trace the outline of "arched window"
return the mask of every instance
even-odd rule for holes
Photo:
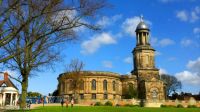
[[[103,83],[103,90],[107,90],[107,80],[104,80]]]
[[[94,78],[91,83],[92,85],[92,90],[96,90],[96,80]]]
[[[80,89],[80,90],[84,90],[84,81],[82,79],[80,82],[80,87],[79,85]]]
[[[113,86],[113,91],[117,90],[116,89],[116,82],[114,80],[112,84]]]
[[[63,82],[62,85],[62,91],[65,92],[65,82]]]

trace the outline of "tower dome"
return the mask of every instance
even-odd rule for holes
[[[141,30],[148,30],[149,32],[149,28],[148,25],[144,22],[142,21],[137,25],[136,30],[136,31]]]

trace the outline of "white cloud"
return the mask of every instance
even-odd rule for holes
[[[182,0],[159,0],[160,2],[165,3],[171,3],[184,1]],[[191,2],[196,1],[194,0],[188,0]]]
[[[133,60],[131,56],[127,57],[124,59],[125,64],[126,63],[131,64],[133,63]]]
[[[200,7],[196,6],[194,10],[195,10],[195,12],[199,14],[200,12]]]
[[[187,47],[193,44],[193,41],[189,39],[182,39],[181,41],[181,45],[185,47]]]
[[[183,11],[178,11],[176,15],[176,17],[180,19],[182,21],[187,21],[188,20],[188,16],[186,11],[182,10]]]
[[[176,59],[176,57],[171,57],[167,59],[170,61],[175,61]]]
[[[81,49],[81,53],[86,54],[92,54],[98,50],[102,45],[105,45],[116,44],[117,42],[111,34],[103,32],[103,33],[93,36],[94,37],[89,40],[84,41],[81,45],[82,51]]]
[[[194,11],[192,11],[191,14],[191,22],[194,22],[198,20],[199,19],[199,15]]]
[[[166,74],[168,73],[167,70],[166,70],[162,68],[160,68],[159,71],[159,75]]]
[[[172,39],[168,38],[164,38],[160,40],[157,39],[159,38],[153,37],[151,39],[150,37],[150,42],[152,46],[158,46],[163,47],[167,46],[172,45],[175,43]]]
[[[111,17],[103,16],[99,21],[98,20],[96,24],[102,27],[105,27],[110,25],[114,23],[123,17],[122,16],[120,13],[119,15],[116,15]]]
[[[158,51],[157,52],[156,50],[155,55],[158,56],[162,55],[162,53]]]
[[[136,16],[135,17],[129,18],[128,18],[124,21],[122,25],[122,30],[123,28],[124,32],[132,36],[135,36],[135,30],[140,21],[140,18]],[[147,20],[143,20],[149,25],[153,24],[149,21]]]
[[[196,60],[190,60],[187,65],[187,68],[193,72],[197,73],[200,77],[200,57]]]
[[[200,34],[200,27],[196,27],[193,29],[193,33],[196,34]]]
[[[182,71],[184,72],[177,73],[175,74],[176,78],[182,82],[183,83],[193,85],[200,85],[200,76],[199,76],[195,73],[193,73],[189,71]]]
[[[191,22],[195,22],[199,20],[200,18],[200,7],[196,6],[195,8],[189,11],[184,10],[178,11],[177,10],[176,17],[178,18],[182,21],[188,22],[186,21]]]
[[[155,37],[151,37],[150,39],[150,43],[152,46],[156,46],[158,42],[158,39]]]
[[[177,78],[179,80],[183,83],[194,85],[200,85],[200,57],[195,60],[189,61],[187,65],[188,70],[186,70],[182,72],[176,73],[175,75]]]
[[[163,38],[165,39],[161,39],[159,42],[159,45],[162,46],[162,47],[171,45],[175,43],[174,41],[168,38]]]
[[[103,61],[102,63],[105,68],[113,68],[113,65],[111,61]]]

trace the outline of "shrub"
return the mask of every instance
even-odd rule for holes
[[[100,102],[97,102],[93,105],[96,106],[101,106],[104,105]]]
[[[122,106],[119,104],[114,105],[117,107]]]
[[[188,108],[197,108],[197,106],[195,105],[188,105]]]
[[[145,100],[141,99],[139,105],[141,106],[139,107],[144,107],[145,105]]]
[[[103,105],[108,106],[112,106],[114,104],[110,101],[108,101]]]
[[[126,104],[123,106],[130,107],[139,107],[139,105],[127,104]]]
[[[167,105],[161,104],[160,107],[167,107]]]
[[[183,105],[179,104],[175,107],[179,108],[183,108]]]
[[[159,106],[163,108],[167,107],[172,108],[177,107],[173,105],[166,105],[162,104]]]

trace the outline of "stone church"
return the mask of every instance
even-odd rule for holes
[[[121,75],[117,73],[101,71],[82,71],[80,72],[81,76],[79,87],[75,90],[74,90],[72,86],[73,82],[73,78],[71,77],[70,73],[63,73],[59,75],[58,80],[59,83],[58,86],[59,95],[63,95],[70,98],[74,97],[74,94],[76,90],[76,95],[78,96],[80,100],[84,100],[97,101],[114,100],[118,99],[119,100],[123,99],[124,97],[127,93],[127,88],[131,88],[136,90],[137,91],[137,95],[139,99],[143,99],[147,101],[161,101],[165,99],[164,84],[160,79],[159,75],[159,71],[160,70],[155,67],[155,51],[152,47],[149,41],[149,36],[150,30],[147,24],[141,19],[135,30],[136,34],[136,47],[132,50],[134,64],[134,68],[131,73],[131,75]]]

